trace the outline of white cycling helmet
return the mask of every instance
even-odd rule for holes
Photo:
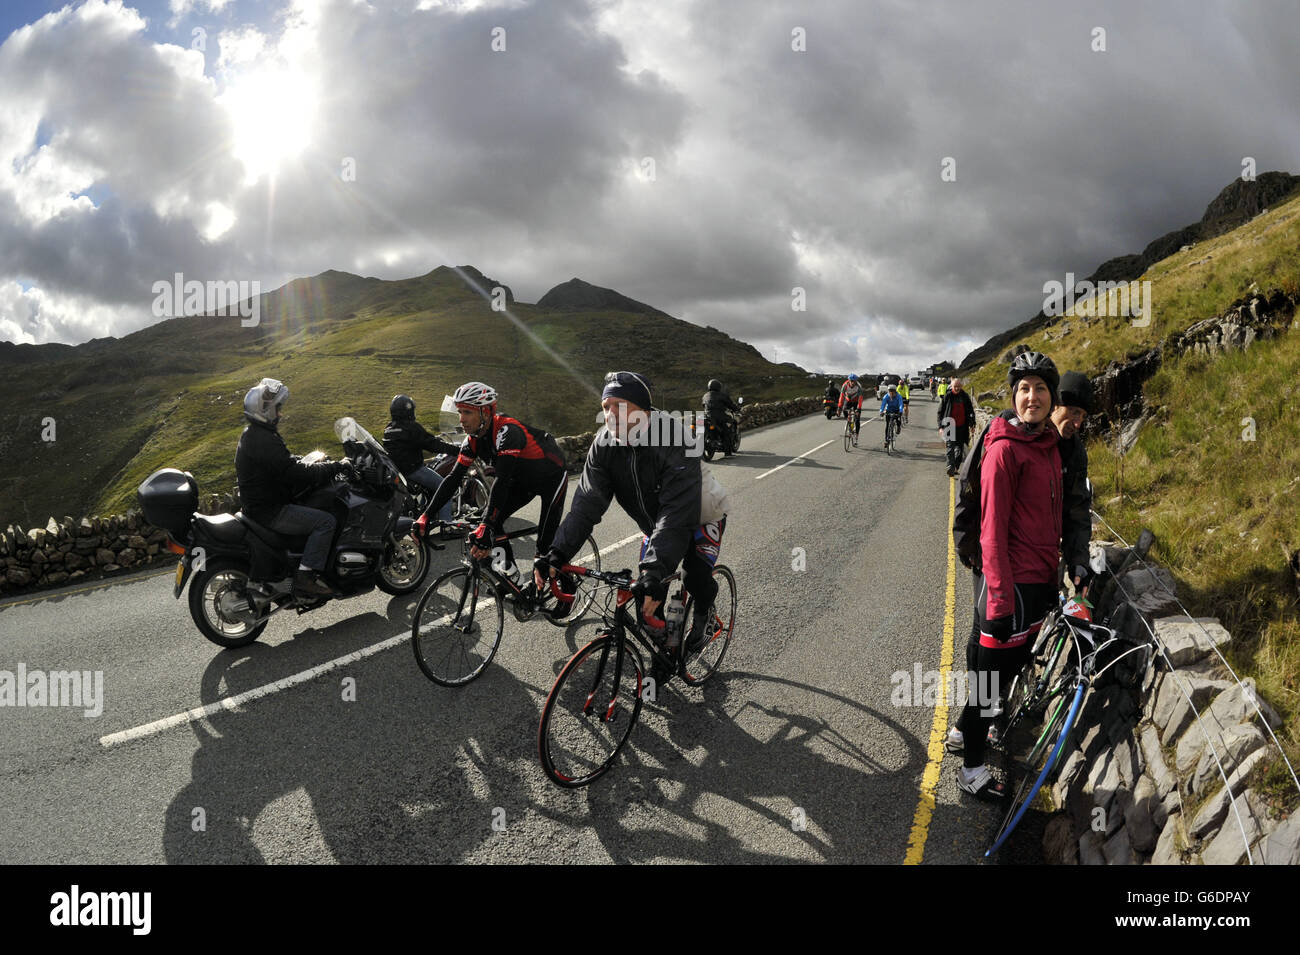
[[[896,392],[898,387],[896,383],[892,382],[888,384],[888,390],[892,392]]]
[[[463,405],[480,408],[494,406],[498,398],[497,392],[489,386],[483,383],[474,381],[464,384],[458,388],[453,396],[453,403],[459,407]]]
[[[246,394],[243,405],[245,417],[253,421],[264,424],[270,424],[276,419],[279,407],[284,404],[289,395],[289,388],[280,381],[270,378],[263,378],[259,383],[251,388]]]

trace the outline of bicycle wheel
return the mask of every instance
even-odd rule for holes
[[[1053,745],[1042,768],[1036,772],[1030,772],[1025,775],[994,842],[984,856],[989,857],[1005,843],[1033,802],[1039,790],[1057,763],[1069,738],[1078,715],[1087,684],[1081,679],[1077,679],[1070,697],[1063,701],[1068,707],[1063,706],[1057,711],[1066,714],[1057,726]]]
[[[1066,648],[1069,643],[1069,631],[1057,618],[1049,614],[1052,625],[1043,631],[1022,671],[1013,681],[1007,695],[1007,717],[1002,736],[1007,739],[1028,718],[1042,712],[1049,689],[1060,677],[1060,672],[1067,658]]]
[[[469,568],[461,566],[452,569],[437,579],[422,596],[414,614],[412,625],[412,645],[417,663],[428,678],[438,684],[450,687],[464,686],[482,674],[493,658],[500,644],[504,629],[504,605],[494,586],[484,578],[474,576]]]
[[[480,520],[486,509],[490,494],[490,490],[484,480],[476,474],[465,479],[453,500],[453,517],[458,520],[472,522]]]
[[[852,437],[852,425],[851,418],[846,419],[844,433],[844,450],[849,453]]]
[[[558,675],[542,711],[538,733],[538,752],[544,771],[553,782],[567,789],[589,784],[608,770],[628,738],[641,710],[644,667],[639,653],[629,640],[624,640],[621,670],[618,664],[618,636],[606,631],[575,653]]]
[[[737,601],[734,576],[730,569],[723,565],[714,567],[713,576],[718,585],[710,621],[706,624],[704,644],[697,653],[684,652],[679,671],[685,682],[693,686],[701,685],[713,675],[721,664],[734,629]],[[687,599],[685,620],[691,620],[692,600]]]
[[[545,612],[542,616],[555,627],[566,628],[581,618],[594,602],[599,584],[590,577],[577,577],[578,588],[573,608],[564,619],[556,620]],[[576,564],[597,572],[601,570],[600,553],[593,536],[589,536],[584,546],[570,563]]]

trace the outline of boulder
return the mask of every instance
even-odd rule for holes
[[[1178,847],[1180,823],[1180,815],[1175,813],[1170,815],[1165,825],[1162,829],[1151,861],[1152,865],[1177,865],[1181,863],[1181,854]]]
[[[1300,813],[1293,812],[1289,818],[1265,838],[1260,848],[1263,861],[1270,865],[1300,865]]]
[[[1155,728],[1147,725],[1143,730],[1140,740],[1147,767],[1147,772],[1152,776],[1158,794],[1162,798],[1176,788],[1176,779],[1167,767]]]
[[[1220,779],[1220,766],[1224,775],[1230,778],[1247,757],[1265,747],[1268,741],[1262,729],[1252,723],[1243,723],[1226,730],[1216,744],[1214,754],[1207,747],[1197,764],[1190,783],[1192,794],[1200,795],[1208,791],[1212,784]]]
[[[1222,648],[1231,641],[1230,635],[1216,618],[1206,617],[1189,620],[1183,615],[1160,618],[1154,621],[1153,628],[1159,641],[1165,648],[1171,664],[1176,668],[1181,668],[1212,653],[1214,648]]]
[[[1101,836],[1089,828],[1078,839],[1078,857],[1080,865],[1104,865],[1108,862],[1102,852],[1103,842]]]
[[[1134,865],[1137,861],[1135,857],[1127,828],[1120,827],[1105,843],[1101,852],[1107,865]]]
[[[1190,823],[1189,831],[1196,838],[1203,838],[1222,824],[1228,812],[1230,795],[1241,791],[1241,783],[1249,774],[1267,755],[1267,749],[1259,749],[1245,758],[1239,766],[1228,777],[1227,784],[1219,789],[1198,811]]]
[[[63,571],[52,571],[45,576],[44,583],[48,586],[55,586],[64,582],[68,578],[68,574]]]
[[[1171,671],[1162,682],[1162,697],[1157,709],[1166,701],[1170,702],[1169,713],[1164,721],[1153,718],[1153,722],[1164,728],[1163,745],[1171,745],[1195,719],[1196,712],[1203,710],[1206,704],[1214,695],[1235,685],[1232,681],[1211,680],[1185,675],[1178,671]]]
[[[127,546],[138,552],[143,551],[147,548],[148,544],[146,540],[143,536],[136,534],[129,537],[127,541]]]
[[[1235,800],[1237,813],[1230,812],[1219,832],[1202,852],[1202,861],[1207,865],[1237,865],[1245,860],[1250,847],[1255,846],[1259,839],[1267,834],[1268,822],[1264,803],[1252,790],[1248,790]],[[1251,853],[1253,858],[1259,855],[1257,850]]]
[[[95,554],[95,563],[101,566],[115,562],[115,554],[110,550],[106,548],[98,548]]]
[[[7,570],[5,577],[7,583],[14,587],[24,587],[29,585],[32,581],[32,576],[30,572],[24,569],[18,568],[11,568]]]

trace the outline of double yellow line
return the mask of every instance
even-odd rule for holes
[[[904,865],[918,865],[922,862],[928,831],[936,804],[936,789],[944,756],[944,746],[949,717],[949,710],[946,693],[941,693],[934,714],[927,751],[928,759],[922,778],[918,804],[915,811]],[[948,553],[944,628],[940,662],[940,687],[947,687],[953,662],[955,601],[955,547],[952,535],[948,533]],[[950,493],[948,527],[952,526],[955,514],[956,481],[949,481]]]

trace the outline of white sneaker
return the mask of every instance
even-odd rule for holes
[[[950,728],[945,743],[945,747],[949,752],[956,753],[964,753],[964,734],[955,726]]]

